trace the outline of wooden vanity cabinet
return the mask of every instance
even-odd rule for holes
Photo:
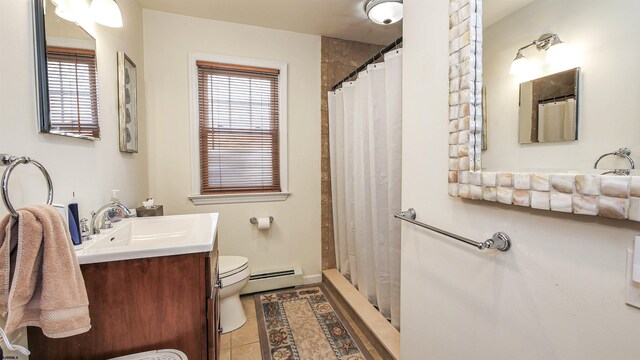
[[[40,328],[28,327],[28,347],[31,352],[30,359],[106,359],[146,351],[162,349],[177,349],[185,353],[189,360],[218,360],[220,347],[219,290],[215,285],[218,280],[218,253],[216,241],[212,252],[128,260],[81,265],[88,295],[92,328],[86,333],[64,339],[51,339],[44,336]]]

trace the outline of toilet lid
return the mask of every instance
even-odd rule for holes
[[[247,268],[248,264],[248,258],[240,256],[220,256],[218,264],[219,268],[219,277],[225,277],[234,274]]]

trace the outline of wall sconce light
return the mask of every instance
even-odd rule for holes
[[[403,0],[368,0],[365,5],[365,12],[368,18],[374,23],[382,25],[389,25],[400,21],[403,17]]]
[[[523,72],[528,65],[528,61],[523,55],[521,50],[520,49],[517,53],[516,57],[513,61],[510,68],[510,73],[513,74],[519,74]]]
[[[52,2],[55,7],[55,14],[61,18],[68,21],[76,23],[86,16],[89,10],[87,5],[84,0],[52,0]]]
[[[97,23],[108,27],[119,28],[123,27],[123,22],[121,12],[117,3],[113,0],[92,0],[90,10],[93,20]]]
[[[516,56],[511,65],[510,73],[515,75],[520,74],[528,68],[528,62],[526,58],[523,54],[524,50],[535,45],[538,51],[546,51],[546,59],[548,63],[556,63],[561,60],[566,56],[566,46],[563,41],[561,41],[558,35],[553,33],[548,33],[542,35],[531,43],[519,49]]]
[[[78,23],[84,20],[91,19],[97,23],[108,27],[119,28],[123,26],[121,11],[115,0],[92,0],[90,7],[87,4],[86,0],[51,0],[55,6],[55,14],[60,17],[71,22]]]

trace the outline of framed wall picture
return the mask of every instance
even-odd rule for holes
[[[120,152],[138,153],[138,125],[137,102],[137,72],[135,63],[123,52],[118,52],[118,102],[119,112]]]

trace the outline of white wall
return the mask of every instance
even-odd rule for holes
[[[0,49],[4,49],[0,58],[0,153],[30,156],[42,163],[51,174],[55,189],[55,202],[67,204],[75,191],[79,204],[81,216],[88,217],[90,212],[108,201],[110,197],[109,189],[121,189],[121,201],[133,207],[147,196],[147,167],[145,138],[141,139],[140,154],[125,154],[119,152],[117,105],[117,51],[125,51],[139,67],[138,107],[141,133],[145,133],[145,89],[143,80],[142,11],[135,0],[122,0],[118,2],[123,14],[124,28],[112,29],[93,24],[87,30],[96,38],[97,46],[99,84],[101,141],[91,141],[38,133],[37,122],[31,0],[1,0],[0,5]],[[11,180],[11,199],[15,207],[31,203],[43,202],[46,197],[45,183],[38,171],[29,166],[19,166]],[[0,206],[0,215],[6,214],[5,206]]]
[[[221,254],[247,256],[254,271],[268,269],[291,264],[300,264],[306,276],[321,274],[320,217],[320,37],[308,35],[145,10],[144,15],[145,73],[147,80],[147,107],[149,111],[149,167],[151,195],[164,206],[166,214],[220,212],[219,243]],[[187,198],[191,193],[190,169],[188,56],[189,52],[233,56],[283,62],[288,63],[288,102],[289,190],[292,194],[286,201],[245,204],[203,205],[196,206]],[[249,222],[249,217],[274,215],[275,221],[269,232],[259,232]]]
[[[403,208],[415,207],[420,220],[473,239],[483,239],[498,231],[506,231],[513,239],[513,249],[506,253],[484,252],[408,224],[403,224],[402,247],[402,317],[401,350],[403,360],[512,359],[610,359],[623,360],[640,358],[640,347],[637,340],[640,329],[640,310],[624,304],[626,249],[632,246],[633,235],[640,233],[640,226],[634,223],[554,213],[452,198],[447,195],[448,8],[448,0],[406,0],[405,5],[404,42]]]
[[[602,154],[613,151],[621,147],[630,147],[633,155],[640,154],[640,143],[637,136],[640,132],[640,122],[633,121],[635,114],[640,113],[640,87],[633,85],[634,64],[640,63],[640,47],[632,45],[640,42],[640,32],[636,25],[640,2],[623,0],[597,0],[593,1],[573,0],[536,0],[485,29],[484,34],[483,60],[488,112],[488,150],[483,153],[483,167],[491,170],[546,169],[591,169],[595,160]],[[566,44],[572,55],[565,66],[550,66],[545,62],[544,52],[540,53],[533,47],[524,51],[524,55],[531,60],[536,60],[542,65],[537,74],[531,74],[530,78],[545,76],[568,68],[581,67],[578,121],[579,141],[518,145],[518,77],[509,74],[510,65],[518,49],[546,32],[556,32]],[[602,168],[628,167],[626,160],[613,157],[602,162]]]

